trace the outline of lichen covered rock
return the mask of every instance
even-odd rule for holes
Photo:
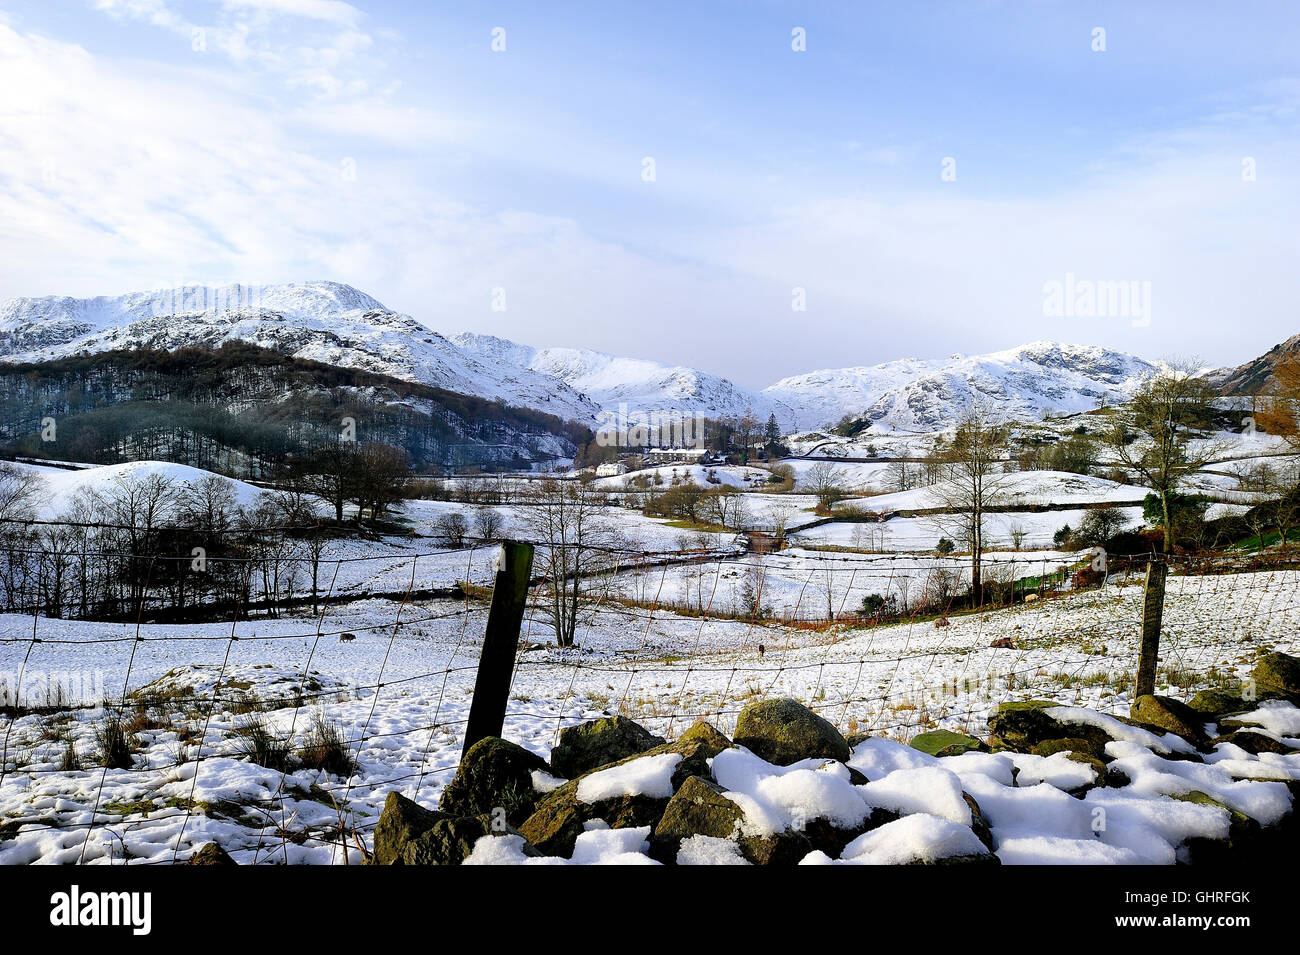
[[[735,736],[736,744],[747,748],[762,759],[777,765],[787,765],[808,758],[831,758],[845,763],[852,755],[847,742],[834,726],[808,708],[791,699],[773,699],[751,704],[743,709],[737,721]]]

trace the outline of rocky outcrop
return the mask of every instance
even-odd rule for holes
[[[848,743],[833,725],[798,702],[788,699],[773,699],[747,705],[738,717],[735,734],[735,744],[745,747],[763,759],[777,765],[787,765],[808,758],[828,758],[845,762],[852,756]]]
[[[620,716],[613,716],[563,729],[557,743],[551,754],[551,763],[554,773],[563,778],[572,779],[592,770],[663,745],[666,740],[651,733],[630,719]]]
[[[542,758],[518,745],[496,737],[487,737],[472,746],[463,756],[456,775],[443,791],[439,806],[442,812],[456,816],[473,816],[503,812],[506,821],[512,825],[518,825],[534,811],[537,799],[531,774],[536,771],[549,772],[549,767]]]
[[[1151,695],[1141,695],[1135,700],[1130,709],[1130,717],[1139,722],[1166,730],[1184,738],[1202,748],[1209,742],[1204,727],[1205,719],[1188,705],[1167,696]]]
[[[468,857],[478,840],[486,836],[520,835],[517,831],[489,814],[473,816],[457,816],[427,809],[395,792],[389,794],[375,831],[371,863],[381,865],[459,865]],[[525,842],[522,848],[523,854],[536,856],[541,853]]]
[[[959,755],[971,751],[987,751],[987,745],[978,739],[960,733],[939,729],[920,734],[912,739],[909,744],[914,749],[939,757]]]

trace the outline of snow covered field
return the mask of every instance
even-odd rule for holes
[[[377,599],[330,608],[319,621],[306,617],[239,623],[232,642],[230,625],[164,626],[134,626],[41,621],[39,643],[31,644],[31,617],[0,617],[0,672],[54,681],[59,673],[86,674],[113,701],[161,679],[134,769],[61,768],[69,742],[86,758],[93,752],[98,709],[0,722],[10,756],[0,795],[0,862],[164,862],[215,839],[243,862],[341,862],[339,801],[347,828],[365,840],[389,791],[399,791],[433,807],[458,760],[482,630],[483,606],[440,601],[407,605]],[[740,707],[752,699],[784,695],[803,700],[845,732],[868,732],[873,738],[857,759],[893,759],[897,769],[914,768],[919,756],[886,746],[934,726],[979,734],[993,705],[1007,699],[1048,699],[1101,712],[1127,713],[1141,588],[1126,584],[973,617],[955,617],[945,629],[921,622],[869,629],[800,630],[607,607],[585,619],[576,650],[555,650],[541,616],[530,613],[511,693],[504,735],[546,757],[561,727],[619,711],[670,737],[701,717],[730,732]],[[1242,678],[1261,649],[1300,650],[1296,571],[1171,579],[1162,682],[1177,694]],[[358,771],[347,780],[311,770],[282,774],[249,761],[238,731],[264,707],[266,724],[279,734],[304,734],[313,713],[339,725],[358,758]],[[1003,861],[1135,861],[1133,855],[1041,842],[1053,824],[1045,820],[1010,844]],[[1274,758],[1271,778],[1300,778],[1300,755]],[[1015,649],[990,649],[995,637],[1012,637]],[[1030,788],[1000,798],[1032,802]],[[220,676],[226,687],[214,703],[212,686]],[[357,634],[351,643],[337,640],[340,630]],[[964,785],[992,787],[960,775]],[[1300,733],[1287,722],[1282,736]]]
[[[961,810],[942,801],[954,785],[976,796],[990,818],[1003,862],[1170,862],[1186,837],[1214,832],[1220,816],[1169,800],[1185,770],[1139,742],[1113,744],[1136,785],[1070,798],[1082,770],[1064,759],[1005,755],[937,760],[901,745],[922,731],[941,728],[983,736],[990,711],[1006,700],[1045,699],[1096,714],[1128,715],[1142,599],[1139,581],[1117,577],[1100,590],[1053,593],[1014,608],[873,627],[854,622],[864,597],[878,593],[913,607],[936,579],[950,589],[969,580],[969,560],[932,553],[939,532],[931,517],[896,518],[880,524],[833,522],[795,533],[796,545],[776,554],[747,554],[736,536],[686,529],[622,507],[607,511],[631,553],[667,562],[634,568],[628,559],[611,580],[590,585],[574,649],[559,650],[542,601],[529,601],[505,724],[505,736],[546,758],[563,727],[619,712],[670,738],[702,717],[729,734],[746,703],[784,695],[802,701],[848,734],[869,734],[848,764],[870,779],[860,796],[872,805],[907,805],[910,813],[832,861],[898,861],[902,852],[963,842]],[[480,504],[411,500],[397,516],[410,535],[332,539],[322,560],[321,589],[333,598],[318,617],[301,607],[278,617],[207,623],[106,623],[0,614],[0,706],[58,700],[82,707],[0,716],[0,862],[165,863],[215,840],[243,864],[359,862],[388,793],[397,791],[433,808],[458,764],[486,616],[485,601],[427,597],[465,580],[486,587],[496,571],[496,546],[447,547],[435,535],[439,517],[458,511],[471,523]],[[1300,571],[1288,570],[1170,578],[1158,691],[1185,698],[1199,689],[1238,685],[1264,650],[1300,652]],[[1064,509],[993,514],[989,532],[995,546],[1009,546],[1012,526],[1026,530],[1021,551],[995,550],[984,558],[988,580],[1037,578],[1078,563],[1080,555],[1051,550],[1051,535],[1063,524],[1077,525],[1088,503],[1131,500],[1135,489],[1098,479],[1038,471],[1011,477],[1015,501]],[[1208,759],[1194,785],[1269,815],[1290,807],[1272,780],[1300,779],[1300,720],[1280,710],[1259,718],[1296,754],[1251,756],[1226,745]],[[280,769],[251,743],[257,732],[299,750],[319,725],[336,727],[355,770]],[[159,472],[180,481],[199,477],[162,464],[72,471],[42,468],[52,512],[82,490]],[[718,771],[773,819],[790,807],[771,798],[786,770],[729,756]],[[750,493],[745,498],[751,520],[799,526],[815,519],[808,494]],[[126,716],[138,741],[129,768],[106,769],[97,761],[106,714]],[[645,861],[637,831],[585,838],[574,859]],[[1105,840],[1087,839],[1083,814],[1102,803],[1126,822]],[[865,499],[869,507],[924,508],[925,489]],[[525,531],[528,517],[519,505],[500,505],[506,534]],[[768,619],[749,619],[746,590],[756,584]],[[240,484],[240,503],[254,505],[264,491]],[[725,479],[740,488],[754,477],[744,470]],[[719,848],[700,845],[699,858],[718,861]],[[1223,508],[1235,492],[1221,481]]]

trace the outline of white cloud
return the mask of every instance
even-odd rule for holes
[[[246,10],[318,20],[353,27],[362,17],[362,12],[350,4],[336,0],[223,0],[223,6],[229,9]]]
[[[1222,363],[1249,357],[1295,331],[1292,285],[1297,241],[1288,226],[1300,212],[1300,183],[1282,173],[1299,145],[1290,125],[1296,87],[1284,85],[1251,103],[1229,103],[1199,127],[1144,137],[1094,163],[1086,178],[1002,196],[980,195],[970,180],[867,195],[820,194],[806,181],[761,190],[724,164],[694,171],[706,188],[674,188],[672,175],[655,185],[693,221],[690,228],[649,221],[655,206],[632,206],[624,243],[595,234],[591,222],[528,210],[523,199],[475,206],[446,193],[437,173],[512,151],[538,202],[549,202],[545,184],[568,177],[598,195],[597,172],[639,188],[637,153],[620,167],[617,146],[563,129],[544,139],[549,115],[501,118],[458,103],[461,115],[399,104],[391,78],[357,66],[367,45],[352,20],[317,17],[325,42],[295,49],[264,19],[287,16],[284,4],[268,4],[224,25],[230,56],[281,78],[291,87],[279,97],[266,93],[265,73],[231,66],[222,56],[182,58],[183,66],[117,61],[0,24],[0,261],[0,284],[10,294],[104,294],[184,282],[279,282],[327,277],[351,283],[446,332],[469,327],[539,344],[579,345],[701,366],[755,386],[814,367],[1004,347],[1043,337],[1107,344],[1151,357],[1182,351]],[[1068,273],[1087,279],[1151,281],[1152,323],[1141,328],[1117,318],[1069,322],[1043,317],[1043,285]],[[189,23],[160,1],[104,0],[105,9],[184,33]],[[891,149],[847,144],[860,161],[890,168],[900,157]],[[1257,158],[1259,181],[1241,182],[1241,156]],[[807,289],[808,313],[790,311],[793,286]],[[744,205],[744,226],[733,226],[716,209]],[[489,308],[494,287],[507,288],[507,312]]]

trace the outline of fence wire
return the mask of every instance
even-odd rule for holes
[[[340,555],[319,561],[310,594],[303,591],[304,574],[273,567],[260,579],[294,582],[287,588],[236,587],[233,602],[175,608],[174,558],[127,556],[145,568],[133,588],[133,618],[52,617],[50,595],[33,589],[0,618],[0,860],[23,861],[25,851],[66,862],[157,864],[183,860],[215,837],[265,863],[362,861],[387,792],[399,791],[431,807],[457,766],[494,577],[497,541],[468,539],[462,547]],[[505,717],[505,734],[544,754],[568,726],[617,712],[669,738],[702,718],[729,735],[746,704],[778,695],[797,698],[845,732],[905,740],[937,726],[982,735],[989,712],[1001,701],[1041,696],[1123,713],[1131,699],[1142,614],[1142,577],[1150,559],[1168,560],[1159,687],[1180,694],[1236,684],[1264,648],[1295,649],[1300,554],[1109,557],[1101,568],[1090,555],[998,553],[984,558],[982,600],[971,600],[969,557],[793,550],[759,553],[731,541],[693,550],[608,546],[584,573],[567,646],[558,646],[553,591],[567,582],[538,572],[565,562],[535,561]]]

